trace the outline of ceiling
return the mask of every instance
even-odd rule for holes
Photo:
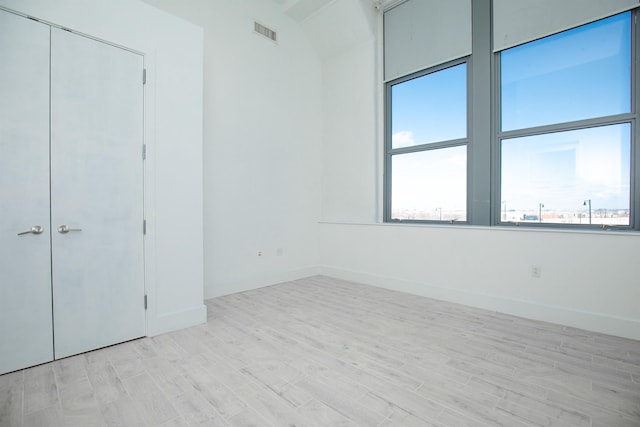
[[[301,22],[309,18],[322,9],[333,3],[337,3],[337,0],[271,0],[282,6],[283,11],[293,19],[299,22]],[[380,10],[384,10],[406,0],[363,0],[363,3],[367,3],[372,5]]]
[[[378,10],[386,4],[393,2],[398,2],[398,0],[271,0],[282,7],[283,13],[300,24],[320,57],[324,59],[338,55],[361,43],[372,40],[377,31],[378,21]]]
[[[284,12],[296,21],[301,22],[308,18],[324,7],[335,1],[336,0],[272,0],[282,6]]]

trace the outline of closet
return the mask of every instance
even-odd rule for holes
[[[145,334],[145,308],[143,246],[143,55],[0,9],[0,370],[0,374],[140,337]]]

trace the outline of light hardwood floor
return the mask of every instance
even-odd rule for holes
[[[146,338],[0,376],[0,426],[381,426],[545,426],[640,427],[640,342],[505,315],[325,277],[319,276],[205,301],[210,315],[207,324],[151,338]]]

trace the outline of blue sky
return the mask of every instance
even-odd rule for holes
[[[502,113],[502,130],[510,130],[622,113],[630,111],[631,58],[630,13],[626,12],[598,22],[501,52]]]
[[[467,76],[467,67],[465,63],[456,66],[393,86],[392,91],[393,106],[392,117],[392,134],[397,136],[400,132],[405,132],[401,138],[396,137],[393,141],[393,148],[463,138],[467,137],[467,92],[466,88]]]

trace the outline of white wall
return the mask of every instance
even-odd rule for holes
[[[264,0],[144,0],[148,3],[195,23],[204,29],[204,212],[205,296],[209,297],[227,294],[315,274],[317,270],[317,225],[320,209],[320,148],[322,127],[321,94],[321,63],[305,34],[297,23],[283,14],[275,2]],[[254,20],[278,32],[278,44],[253,33]],[[278,257],[277,248],[282,248],[282,255]]]
[[[376,222],[377,216],[379,157],[379,137],[377,118],[382,95],[379,91],[381,75],[378,65],[377,42],[374,31],[377,27],[377,14],[372,4],[367,0],[345,0],[331,4],[302,24],[322,56],[323,96],[323,108],[322,112],[324,123],[322,151],[322,204],[321,219],[326,221]],[[341,32],[327,37],[323,34],[333,27],[342,28]]]
[[[636,339],[640,339],[640,317],[638,307],[640,299],[640,264],[637,259],[640,252],[640,236],[617,233],[602,233],[525,230],[515,231],[496,228],[393,225],[362,225],[327,223],[321,226],[320,234],[321,260],[324,274],[429,297],[452,301],[497,311]],[[533,265],[541,267],[541,278],[533,278],[530,271]]]
[[[383,96],[375,82],[380,78],[372,67],[376,57],[376,43],[361,43],[336,56],[324,60],[324,117],[322,220],[319,232],[321,273],[374,285],[532,318],[633,338],[640,339],[640,261],[640,235],[634,233],[549,231],[453,226],[425,226],[377,224],[381,178],[379,165],[382,152],[381,134],[373,132],[380,127],[381,119],[372,103]],[[541,278],[531,278],[531,268],[535,265],[541,267]],[[374,86],[378,90],[377,95],[371,93]]]
[[[324,220],[375,222],[377,217],[376,200],[377,202],[378,143],[376,123],[377,109],[376,57],[374,40],[361,42],[356,50],[326,59],[323,64],[323,115],[324,119],[322,216]]]
[[[148,233],[145,239],[145,282],[149,305],[147,312],[147,334],[152,335],[206,321],[206,308],[203,303],[202,166],[202,29],[135,0],[58,0],[51,2],[36,0],[0,0],[2,6],[88,35],[144,53],[149,80],[145,88],[145,142],[148,148],[148,156],[145,165],[145,213],[148,223]]]

